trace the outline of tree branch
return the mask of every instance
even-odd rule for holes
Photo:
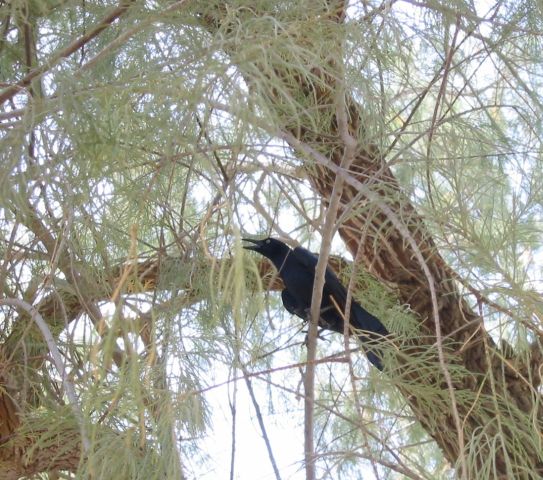
[[[80,427],[83,448],[84,452],[88,452],[90,448],[90,441],[86,433],[85,423],[82,414],[77,398],[74,386],[68,377],[64,363],[62,360],[60,352],[51,332],[47,324],[36,308],[24,301],[19,299],[9,298],[0,298],[0,305],[8,305],[23,309],[29,314],[40,330],[51,354],[55,366],[61,378],[70,405]]]
[[[121,0],[120,4],[106,15],[87,33],[75,40],[67,46],[54,53],[45,63],[33,69],[29,72],[18,82],[4,89],[0,94],[0,105],[10,99],[22,90],[29,86],[33,80],[37,79],[57,65],[62,59],[68,57],[95,38],[118,18],[123,15],[134,2],[133,0]]]

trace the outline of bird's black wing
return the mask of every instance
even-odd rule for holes
[[[350,316],[350,325],[354,328],[363,332],[358,336],[362,342],[366,345],[366,354],[371,363],[381,370],[383,369],[381,358],[377,345],[381,337],[389,334],[389,332],[379,319],[368,312],[357,302],[353,299],[351,303]],[[343,333],[343,327],[344,311],[347,299],[347,291],[333,271],[327,265],[325,275],[325,284],[323,290],[323,306],[328,305],[335,309],[335,313],[323,311],[322,315],[324,320],[332,320],[327,322],[330,329]],[[318,260],[318,256],[307,250],[301,247],[296,247],[291,254],[295,256],[299,263],[314,274]],[[332,296],[333,302],[325,297]]]
[[[352,326],[356,328],[376,333],[384,336],[389,333],[384,326],[379,320],[364,309],[354,299],[351,308],[352,312],[351,316]],[[334,272],[328,266],[326,267],[324,293],[333,296],[336,303],[343,310],[345,306],[347,298],[347,290],[340,281]],[[318,256],[307,250],[301,247],[297,247],[292,252],[296,259],[309,270],[314,273],[318,260]]]
[[[343,333],[343,325],[344,313],[347,297],[347,291],[334,272],[327,266],[325,273],[325,281],[323,289],[321,308],[321,319],[323,327],[331,329],[339,333]],[[314,278],[315,270],[319,256],[301,247],[296,247],[292,253],[299,264],[303,265],[304,268],[311,272],[312,278]],[[359,323],[354,315],[354,301],[351,307],[351,323],[354,328],[360,329],[364,329],[365,325]]]
[[[323,292],[323,295],[331,295],[340,307],[343,308],[345,304],[347,296],[347,291],[341,283],[335,273],[327,266],[325,273],[325,284]],[[314,275],[318,260],[318,255],[317,255],[302,247],[297,247],[292,251],[292,255],[308,270]]]
[[[299,317],[305,320],[306,318],[306,312],[303,306],[300,306],[293,295],[286,289],[284,289],[281,295],[283,304],[286,310],[291,314],[297,315]]]

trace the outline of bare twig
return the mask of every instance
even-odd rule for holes
[[[360,418],[364,418],[360,409],[360,402],[355,382],[355,375],[353,366],[352,357],[349,351],[350,325],[350,318],[352,295],[356,274],[356,269],[359,262],[362,251],[362,243],[359,243],[358,249],[353,261],[353,269],[349,283],[346,298],[344,312],[342,312],[344,323],[344,346],[347,358],[348,358],[349,376],[351,382],[352,392],[355,407]],[[354,160],[356,153],[357,140],[350,134],[346,108],[343,104],[337,107],[336,111],[336,115],[339,133],[344,145],[344,155],[348,157],[348,163],[345,168],[348,169]],[[375,477],[378,478],[378,473],[374,458],[370,458]],[[365,444],[368,444],[366,429],[361,429],[364,439]],[[342,217],[347,213],[344,209]],[[337,227],[339,227],[340,217]],[[343,160],[341,164],[343,167]]]
[[[229,479],[234,480],[235,476],[235,457],[236,453],[237,413],[237,391],[238,383],[233,381],[233,387],[232,398],[229,397],[229,404],[232,417],[231,434],[231,441],[230,464],[230,470]]]
[[[67,46],[53,54],[47,62],[33,69],[29,72],[17,83],[9,86],[0,93],[0,105],[12,98],[20,91],[30,85],[33,80],[38,78],[51,69],[63,59],[68,57],[96,37],[118,18],[126,12],[129,7],[133,2],[129,1],[121,0],[120,4],[99,21],[96,26],[87,33],[75,40]]]
[[[430,159],[433,138],[437,125],[437,118],[439,114],[445,94],[453,57],[456,50],[456,43],[460,29],[460,17],[458,14],[456,22],[456,27],[450,47],[448,49],[445,62],[443,69],[443,77],[434,108],[432,119],[430,126],[426,154],[426,173],[428,188],[429,199],[432,206],[435,208],[432,193],[432,184],[431,180],[429,159]],[[463,479],[466,472],[463,467]]]
[[[436,289],[434,278],[415,239],[407,227],[394,211],[383,199],[380,194],[374,191],[351,175],[348,170],[336,165],[333,161],[303,142],[288,132],[282,131],[276,133],[295,148],[314,159],[317,163],[331,170],[337,177],[341,177],[344,181],[364,194],[369,201],[375,204],[387,218],[409,245],[427,280],[430,292],[434,323],[436,332],[436,340],[439,363],[445,378],[451,401],[451,409],[458,437],[460,451],[464,451],[464,439],[462,426],[451,376],[446,364],[443,343]]]
[[[178,0],[178,1],[170,5],[166,8],[160,9],[159,15],[150,15],[118,36],[86,63],[82,66],[76,74],[79,74],[92,67],[98,62],[105,57],[112,54],[115,51],[143,29],[159,19],[161,17],[167,14],[175,11],[186,4],[188,0]]]
[[[273,453],[270,440],[264,423],[259,404],[256,398],[250,377],[250,373],[242,362],[240,362],[240,366],[243,373],[247,389],[256,412],[257,419],[268,454],[276,479],[281,480],[281,477],[279,469]]]
[[[69,379],[67,375],[65,366],[58,347],[48,326],[41,315],[36,308],[23,300],[12,298],[4,298],[0,300],[0,305],[7,305],[23,309],[29,314],[40,330],[49,349],[55,366],[61,377],[65,392],[73,412],[79,424],[81,433],[83,450],[86,454],[90,448],[90,441],[87,435],[83,416],[79,406],[74,386]]]
[[[304,379],[305,401],[305,422],[304,427],[305,447],[306,479],[311,480],[315,479],[315,466],[313,432],[314,428],[314,386],[316,347],[316,342],[325,277],[325,273],[330,252],[333,235],[337,228],[336,221],[340,205],[344,180],[343,176],[339,175],[335,179],[328,208],[326,213],[323,227],[321,231],[322,241],[319,257],[315,271],[315,276],[311,304],[311,313],[307,343],[307,358],[308,362]],[[355,157],[357,142],[348,132],[347,113],[346,114],[344,93],[341,88],[338,97],[337,119],[339,123],[343,124],[346,130],[342,138],[344,149],[340,169],[348,170]],[[349,328],[347,321],[345,328]]]
[[[396,461],[396,465],[403,470],[403,473],[409,477],[418,480],[424,480],[418,474],[410,469],[410,468],[402,459],[396,448],[394,448],[386,444],[383,444],[383,449]],[[350,416],[343,414],[337,410],[335,410],[326,402],[315,400],[315,404],[319,406],[321,409],[330,413],[348,423],[360,428],[362,427],[359,423]],[[265,376],[257,376],[258,380],[263,381],[276,388],[295,395],[299,395],[299,392],[284,385],[273,382]],[[376,434],[368,430],[367,434],[378,441]],[[388,462],[383,463],[381,458],[376,458],[376,462],[386,466]]]

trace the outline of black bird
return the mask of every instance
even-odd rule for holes
[[[301,247],[291,248],[280,240],[272,238],[267,238],[262,240],[242,239],[253,244],[242,247],[248,250],[253,250],[268,258],[274,264],[286,288],[282,291],[282,298],[283,304],[287,311],[307,321],[309,319],[315,272],[318,256]],[[368,360],[381,371],[383,368],[382,359],[377,345],[381,339],[389,333],[379,319],[369,313],[356,301],[352,300],[350,311],[350,325],[364,344]],[[347,290],[341,283],[333,271],[327,267],[325,274],[325,281],[323,289],[319,327],[344,334],[344,313],[347,296]]]

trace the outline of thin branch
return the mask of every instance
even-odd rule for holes
[[[274,456],[273,451],[271,444],[264,422],[259,405],[256,398],[250,377],[250,373],[244,364],[240,362],[241,369],[243,373],[247,389],[251,398],[252,403],[256,413],[257,419],[268,454],[275,476],[277,480],[281,480],[281,475]]]
[[[238,383],[233,381],[233,389],[232,398],[229,397],[229,404],[232,417],[231,434],[231,443],[230,466],[230,472],[229,479],[234,480],[235,476],[235,465],[236,443],[237,411],[237,389]]]
[[[317,163],[331,170],[336,176],[336,180],[339,176],[347,183],[365,195],[369,201],[375,204],[393,225],[409,245],[427,280],[430,292],[433,317],[436,333],[436,340],[439,363],[445,378],[451,401],[451,409],[458,437],[461,455],[464,448],[464,439],[462,426],[451,376],[446,364],[442,341],[443,339],[439,314],[439,309],[434,278],[416,241],[407,227],[390,206],[386,204],[380,194],[374,191],[351,175],[349,171],[337,165],[330,159],[298,139],[293,135],[283,130],[276,133],[295,148],[314,159]]]
[[[305,422],[304,427],[305,445],[306,479],[311,480],[315,479],[315,465],[313,436],[314,424],[314,385],[316,349],[316,340],[318,333],[318,328],[325,276],[333,235],[337,228],[336,221],[341,203],[341,199],[344,182],[343,176],[339,175],[335,178],[328,208],[321,233],[322,241],[315,273],[311,304],[311,313],[307,343],[307,357],[308,363],[304,379],[305,401]],[[340,169],[348,170],[355,158],[357,143],[355,139],[347,133],[342,138],[344,149]],[[343,88],[338,96],[337,123],[342,123],[348,130],[346,109],[344,104],[345,100]]]
[[[158,20],[158,18],[175,11],[186,4],[188,0],[178,0],[178,1],[159,11],[159,15],[150,15],[132,27],[122,33],[107,45],[76,72],[76,75],[80,75],[84,71],[92,67],[103,58],[110,55],[129,40],[147,26]]]
[[[433,208],[435,208],[432,192],[432,185],[430,171],[430,165],[429,161],[431,153],[432,143],[436,128],[437,118],[440,111],[445,94],[453,57],[456,50],[456,43],[460,29],[460,15],[457,15],[456,27],[450,47],[448,49],[445,62],[443,69],[443,77],[435,104],[432,118],[430,126],[426,154],[426,173],[427,179],[429,200]],[[466,478],[465,475],[467,471],[464,464],[462,470],[462,478]]]
[[[68,57],[88,43],[96,37],[117,19],[125,13],[133,2],[133,0],[128,1],[121,0],[120,4],[110,12],[101,20],[97,24],[94,28],[51,56],[48,61],[32,70],[19,81],[0,92],[0,105],[12,98],[18,93],[30,85],[33,80],[38,78],[50,70],[63,59]]]
[[[383,444],[383,448],[397,463],[406,473],[409,472],[409,476],[418,480],[424,480],[417,473],[412,471],[402,460],[396,449],[386,444]],[[359,428],[362,428],[361,424],[351,417],[331,408],[327,402],[316,400],[315,402],[322,410],[326,411],[340,419]],[[258,376],[257,379],[266,383],[276,388],[292,394],[298,396],[299,392],[284,385],[273,382],[264,376]],[[377,435],[368,430],[367,434],[379,442],[380,440]],[[382,464],[381,458],[377,458],[375,461]]]
[[[87,435],[83,416],[79,406],[74,386],[69,379],[59,349],[47,324],[36,308],[23,300],[12,298],[4,298],[0,300],[0,305],[7,305],[23,309],[29,314],[40,330],[48,347],[57,370],[61,377],[65,392],[73,412],[79,424],[81,433],[83,450],[86,454],[90,449],[90,441]]]
[[[364,418],[360,409],[360,402],[357,389],[355,383],[355,375],[353,366],[352,357],[349,351],[350,325],[350,317],[352,297],[352,293],[355,281],[357,267],[359,263],[362,252],[362,242],[360,242],[355,256],[353,260],[353,269],[349,283],[347,293],[343,315],[344,325],[343,335],[345,352],[348,359],[349,372],[349,376],[351,383],[353,398],[355,407],[360,418]],[[345,146],[344,149],[344,155],[349,158],[345,166],[343,160],[340,165],[348,171],[356,155],[357,140],[353,137],[349,131],[349,126],[346,108],[343,104],[336,109],[336,115],[339,133]],[[370,458],[375,477],[378,478],[378,471],[375,463],[375,459]],[[368,445],[367,433],[367,429],[361,429],[365,444]],[[339,218],[337,228],[342,219],[342,218]]]

